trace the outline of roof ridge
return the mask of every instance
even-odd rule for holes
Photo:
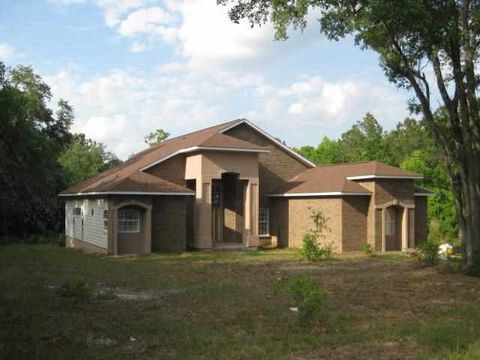
[[[232,120],[219,124],[200,129],[190,132],[181,134],[177,136],[170,138],[167,139],[158,144],[156,144],[145,149],[139,152],[134,154],[129,160],[135,158],[140,155],[145,154],[149,152],[157,149],[166,144],[178,139],[184,138],[184,137],[213,129],[213,128],[225,126],[228,124],[233,124],[234,122],[247,120],[243,118],[241,119],[236,119]],[[215,134],[211,135],[214,136]]]
[[[364,164],[367,163],[381,163],[375,160],[370,160],[368,161],[362,161],[346,162],[330,164],[317,164],[313,169],[317,168],[318,167],[330,167],[346,165]],[[387,165],[386,163],[385,165]]]

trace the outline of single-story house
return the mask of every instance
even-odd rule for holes
[[[321,211],[327,219],[328,232],[325,240],[333,243],[337,252],[360,250],[363,244],[369,243],[376,251],[405,250],[427,239],[427,191],[417,187],[414,183],[421,175],[374,161],[326,166],[317,166],[288,147],[246,119],[239,119],[166,140],[135,155],[125,162],[92,178],[81,182],[60,193],[65,199],[65,232],[69,246],[110,254],[148,253],[157,251],[180,252],[189,249],[242,248],[273,244],[285,247],[299,247],[304,233],[313,228],[312,212]]]

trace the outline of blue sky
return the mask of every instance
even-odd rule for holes
[[[319,143],[323,136],[337,137],[368,111],[372,112],[387,130],[408,115],[406,108],[407,92],[397,89],[385,79],[375,54],[353,46],[353,41],[330,42],[321,36],[314,13],[304,33],[292,32],[289,41],[275,42],[270,24],[253,30],[247,24],[235,25],[228,20],[225,8],[215,6],[216,0],[21,0],[0,2],[0,60],[8,65],[29,64],[53,87],[54,102],[60,98],[68,100],[75,107],[76,119],[73,129],[105,144],[123,159],[144,147],[143,136],[159,127],[175,135],[236,118],[246,117],[292,146]]]

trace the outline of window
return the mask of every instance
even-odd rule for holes
[[[94,216],[94,209],[91,209],[91,216]]]
[[[259,235],[262,236],[269,236],[269,208],[260,208],[259,217]]]
[[[73,215],[77,216],[81,216],[81,208],[79,207],[75,207],[73,210]]]
[[[396,225],[395,218],[396,212],[394,208],[389,208],[387,209],[386,210],[386,216],[385,231],[386,235],[395,235],[396,231]]]
[[[104,210],[103,213],[103,218],[104,230],[108,230],[108,210]]]
[[[118,211],[118,231],[124,233],[138,233],[140,230],[140,214],[138,210],[134,209],[123,209]]]

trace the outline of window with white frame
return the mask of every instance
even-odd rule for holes
[[[104,210],[103,213],[103,218],[104,230],[107,231],[108,229],[108,210]]]
[[[118,232],[125,233],[136,233],[140,232],[140,214],[139,210],[127,208],[128,209],[123,209],[119,210],[118,215]]]
[[[262,236],[269,236],[269,208],[260,208],[259,217],[259,235]]]
[[[386,213],[385,234],[388,235],[395,235],[396,233],[396,223],[395,218],[396,212],[394,208],[388,208],[387,210],[386,208]]]

